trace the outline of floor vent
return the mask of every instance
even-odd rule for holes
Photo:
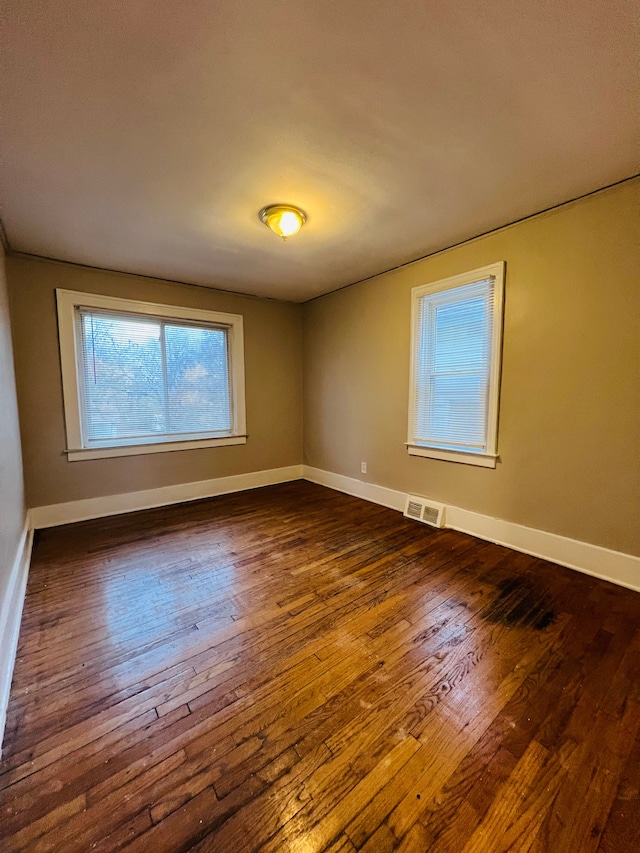
[[[404,516],[440,528],[444,526],[445,506],[416,496],[408,495],[407,498],[404,512]]]

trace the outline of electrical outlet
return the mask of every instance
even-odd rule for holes
[[[367,463],[365,462],[361,462],[361,472],[362,474],[366,474],[367,472]]]

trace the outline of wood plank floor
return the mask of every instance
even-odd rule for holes
[[[146,853],[281,851],[300,853],[423,853],[542,853],[632,853],[640,849],[640,595],[471,537],[405,520],[397,513],[302,481],[219,498],[44,531],[36,539],[10,705],[0,779],[0,849],[7,851],[139,851]]]

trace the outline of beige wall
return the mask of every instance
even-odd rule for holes
[[[28,506],[32,507],[173,485],[297,464],[302,461],[301,366],[301,306],[246,297],[206,289],[13,256],[7,260],[16,356],[16,374],[25,462],[25,480]],[[65,440],[55,302],[55,287],[169,304],[243,314],[244,319],[247,425],[249,437],[246,445],[141,455],[122,458],[68,462],[64,454]]]
[[[433,499],[495,517],[640,556],[640,223],[639,218],[640,182],[635,180],[304,305],[305,352],[305,462],[311,466]],[[494,470],[406,455],[410,330],[410,288],[501,260],[507,261],[505,317],[498,467]],[[360,475],[360,461],[368,462],[368,475]]]
[[[23,484],[22,463],[14,373],[4,255],[0,247],[0,519],[0,604],[4,601],[10,575],[17,553],[26,518]]]

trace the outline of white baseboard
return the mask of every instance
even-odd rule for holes
[[[22,534],[11,570],[5,597],[0,606],[0,755],[4,732],[11,685],[18,643],[33,541],[33,529],[27,521]]]
[[[398,491],[319,469],[304,465],[303,470],[304,479],[369,501],[386,507],[400,511],[404,510],[406,495]]]
[[[171,486],[37,507],[30,509],[31,525],[38,529],[158,507],[231,493],[289,481],[302,478],[303,465],[291,466],[193,482]]]
[[[36,529],[162,506],[240,491],[302,478],[357,497],[400,511],[404,509],[406,494],[396,490],[304,465],[303,464],[154,489],[38,507],[30,510],[31,526]],[[555,534],[473,512],[459,507],[446,505],[446,526],[559,564],[640,592],[640,558]]]
[[[469,511],[455,506],[446,505],[445,526],[567,567],[628,588],[640,592],[640,558],[555,534]],[[303,478],[328,487],[403,512],[406,498],[405,493],[305,465],[303,471]]]

